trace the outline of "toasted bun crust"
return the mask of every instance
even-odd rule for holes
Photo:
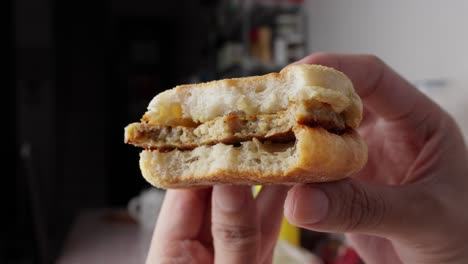
[[[144,150],[140,155],[140,167],[145,179],[153,185],[160,188],[178,188],[219,184],[287,184],[331,181],[345,178],[355,173],[363,167],[367,160],[367,146],[355,130],[349,129],[346,133],[339,135],[329,132],[324,129],[299,126],[294,130],[297,142],[288,144],[268,143],[262,143],[255,139],[251,141],[243,142],[237,147],[220,143],[212,146],[202,146],[190,151],[174,150],[170,152],[161,152]]]
[[[313,101],[329,104],[335,112],[343,115],[347,126],[357,128],[362,118],[362,104],[360,98],[355,92],[351,81],[342,73],[332,68],[316,65],[292,65],[285,68],[280,73],[271,73],[266,75],[222,80],[196,84],[178,86],[155,96],[148,106],[148,110],[142,119],[150,124],[163,126],[194,125],[206,122],[233,112],[243,112],[249,115],[272,114],[288,109],[292,105],[307,104]]]
[[[280,72],[259,76],[220,80],[206,83],[177,86],[154,97],[142,119],[142,123],[130,125],[126,128],[125,142],[146,148],[140,155],[140,168],[145,179],[154,186],[162,188],[177,188],[221,184],[249,185],[254,184],[287,184],[321,182],[343,179],[355,173],[363,167],[367,160],[367,146],[355,130],[362,120],[362,103],[351,82],[344,74],[332,68],[316,65],[304,65],[290,65]],[[250,117],[238,123],[231,123],[227,116],[240,114]],[[287,135],[283,141],[267,136],[276,134]],[[262,115],[277,118],[264,121]],[[278,117],[281,112],[289,113],[285,118]],[[164,151],[176,147],[170,151]]]

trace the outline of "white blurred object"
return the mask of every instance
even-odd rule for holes
[[[142,227],[148,231],[153,231],[163,200],[165,192],[161,190],[154,188],[150,188],[142,191],[139,195],[134,197],[129,201],[128,206],[128,212],[140,225]]]
[[[274,42],[274,60],[275,64],[280,66],[284,66],[288,64],[288,45],[287,41],[283,38],[281,37],[277,37]]]
[[[134,263],[144,263],[149,249],[154,228],[164,199],[165,191],[152,187],[142,191],[141,193],[130,200],[127,207],[128,214],[138,222],[138,236],[137,247],[139,251],[136,256],[140,259]]]
[[[222,71],[227,69],[230,67],[235,66],[241,64],[244,50],[243,49],[242,43],[234,42],[227,42],[218,52],[217,61],[218,59],[217,64],[218,70]]]
[[[418,81],[414,83],[419,89],[437,103],[451,115],[455,119],[463,133],[466,142],[468,142],[468,119],[467,115],[468,111],[468,81],[461,81],[442,79],[430,79],[426,80]]]
[[[316,255],[309,251],[303,248],[295,246],[284,240],[278,240],[278,241],[275,247],[273,258],[273,264],[324,264]]]

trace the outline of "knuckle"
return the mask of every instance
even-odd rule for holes
[[[361,87],[361,91],[360,95],[363,100],[374,95],[378,93],[380,87],[385,78],[386,68],[386,64],[380,58],[375,55],[363,55],[364,61],[367,66],[369,72],[366,74],[369,76],[368,85],[364,87]]]
[[[310,54],[308,55],[301,60],[306,61],[308,61],[312,59],[313,58],[315,58],[313,57],[317,55],[314,54]]]
[[[332,55],[332,53],[326,52],[316,52],[309,55],[308,55],[301,60],[302,61],[306,63],[319,63]]]
[[[197,259],[197,253],[203,250],[203,245],[197,241],[187,240],[180,240],[182,241],[177,241],[170,243],[165,246],[158,263],[171,264],[176,264],[194,263],[193,261]]]
[[[369,62],[371,65],[377,66],[380,66],[384,64],[383,60],[379,57],[373,54],[367,54],[366,56],[365,54],[365,57]]]
[[[259,231],[257,228],[244,226],[232,225],[221,223],[213,223],[212,230],[214,240],[215,240],[221,243],[225,249],[232,251],[240,251],[251,248],[257,245],[259,238]]]
[[[316,52],[306,57],[315,58],[321,58],[326,57],[330,55],[330,53],[326,52]]]
[[[357,231],[364,228],[367,229],[371,229],[381,224],[387,212],[387,206],[385,200],[378,194],[370,194],[369,191],[360,185],[353,182],[350,182],[345,193],[349,195],[347,199],[343,199],[345,202],[341,212],[345,215],[341,216],[345,218],[343,229],[347,231]]]

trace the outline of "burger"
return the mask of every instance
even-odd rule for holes
[[[176,86],[157,95],[152,99],[140,122],[132,123],[125,127],[125,142],[141,148],[139,164],[143,177],[154,186],[166,189],[222,184],[242,185],[289,184],[333,181],[348,177],[362,168],[367,160],[367,146],[356,130],[362,119],[362,102],[348,77],[341,72],[325,66],[304,64],[287,66],[278,73],[270,73],[265,75],[219,80],[203,83]]]

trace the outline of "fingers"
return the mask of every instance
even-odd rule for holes
[[[178,257],[178,253],[171,249],[175,247],[184,247],[184,241],[195,239],[201,231],[204,224],[204,216],[209,209],[209,202],[211,189],[206,188],[204,189],[180,190],[168,190],[165,195],[164,201],[160,212],[147,259],[147,263],[156,263],[161,259]]]
[[[213,242],[215,263],[259,263],[272,252],[277,238],[282,218],[283,206],[287,188],[279,186],[265,186],[255,200],[253,197],[251,188],[246,186],[215,186],[212,191],[211,210],[209,210],[211,189],[193,190],[168,190],[162,207],[152,243],[146,263],[159,260],[183,260],[188,259],[209,260],[209,254],[201,248]],[[208,228],[210,226],[209,219],[211,213],[211,235]],[[202,243],[195,243],[196,240]],[[180,254],[182,250],[184,254]]]
[[[215,251],[215,263],[258,263],[260,242],[260,236],[259,221],[256,212],[256,205],[253,197],[251,188],[247,186],[216,186],[213,188],[212,201],[212,227],[213,243]]]
[[[379,116],[389,121],[396,121],[411,127],[415,127],[421,124],[421,122],[427,122],[429,117],[433,117],[442,114],[437,105],[430,100],[378,58],[374,56],[364,55],[352,55],[325,53],[317,53],[309,56],[295,63],[298,64],[302,63],[313,64],[317,64],[332,67],[345,73],[351,80],[356,90],[363,100],[366,106],[373,112]]]
[[[168,190],[165,196],[164,202],[159,215],[155,232],[163,236],[168,240],[177,239],[192,239],[196,237],[200,231],[203,223],[204,212],[210,208],[207,208],[210,190],[211,189],[198,189],[196,190]],[[184,228],[179,228],[184,225]]]
[[[262,258],[271,256],[270,252],[272,252],[277,241],[283,217],[283,207],[287,192],[289,188],[285,186],[263,186],[260,192],[256,198],[257,206],[257,211],[260,219],[261,235],[261,246]],[[272,263],[265,259],[261,259],[260,263]]]
[[[288,193],[285,204],[285,214],[291,223],[312,230],[332,232],[350,232],[377,235],[384,235],[388,237],[403,234],[408,237],[416,236],[415,229],[419,233],[423,230],[429,230],[436,225],[436,217],[432,214],[443,206],[432,196],[427,194],[424,188],[414,185],[396,187],[371,185],[352,180],[344,180],[335,182],[310,185],[298,185],[292,188]]]

